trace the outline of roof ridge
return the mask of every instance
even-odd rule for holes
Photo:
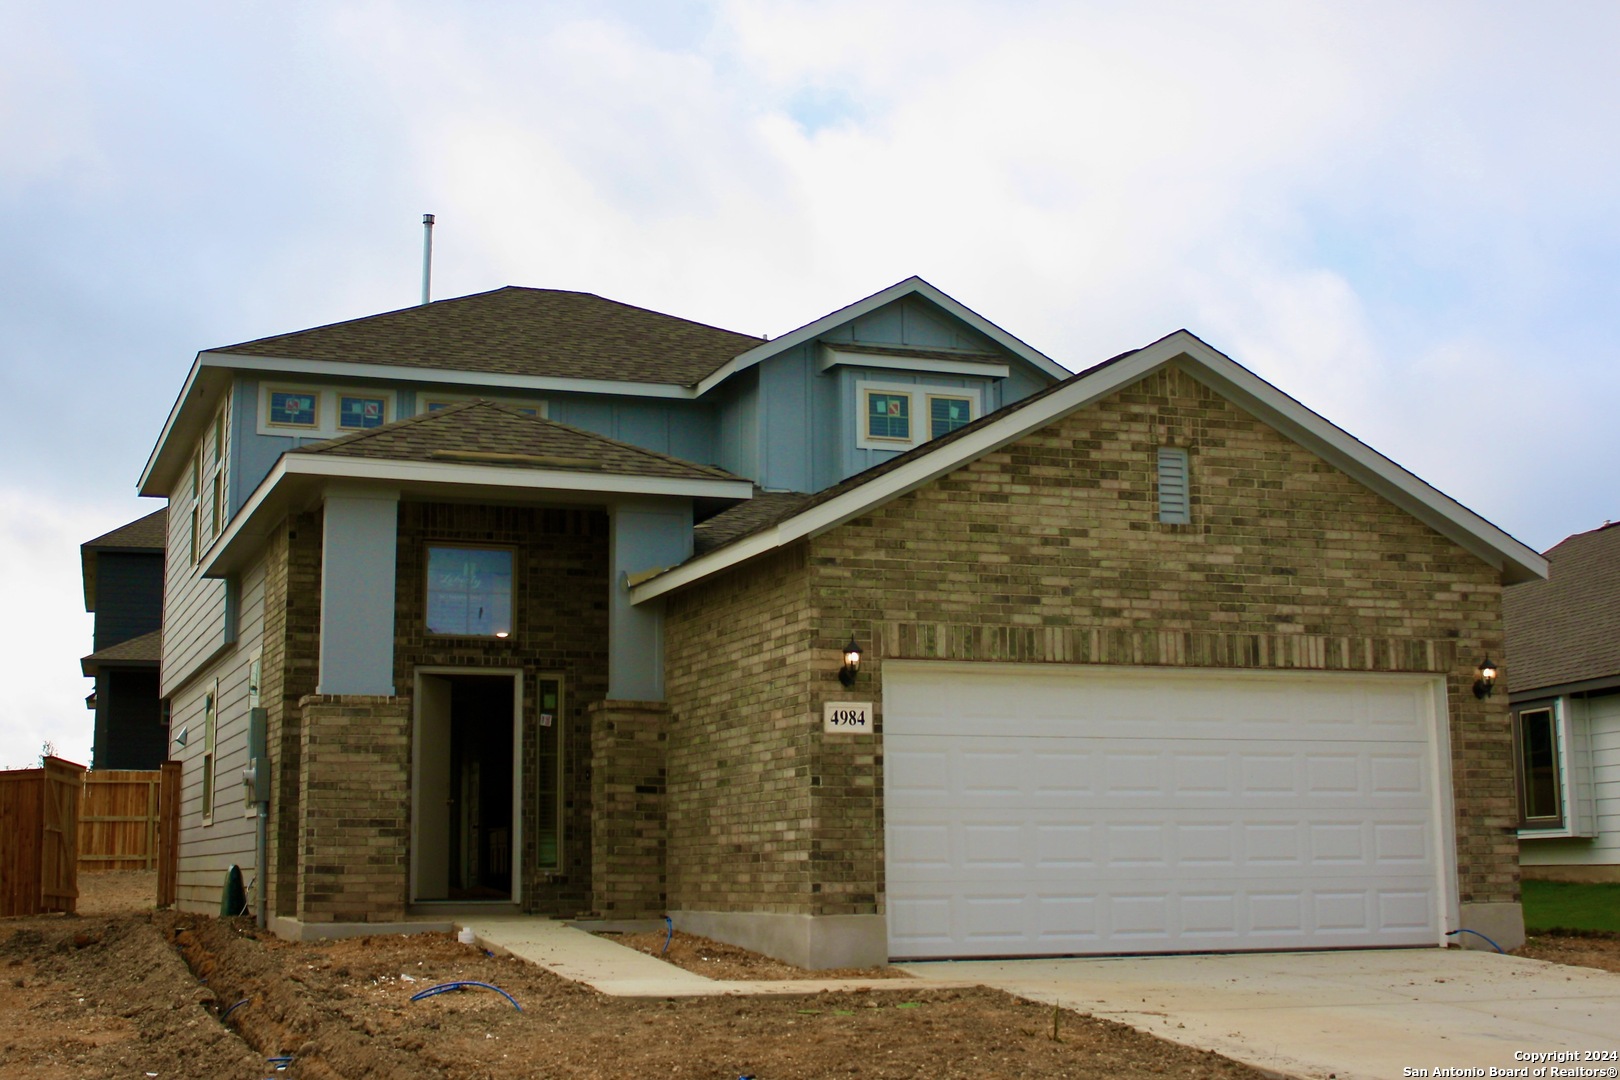
[[[494,404],[486,399],[476,398],[468,401],[458,402],[436,410],[432,410],[397,419],[377,427],[343,434],[294,448],[291,452],[302,452],[317,453],[333,447],[350,445],[376,435],[393,432],[414,424],[464,411],[473,406],[483,403]]]

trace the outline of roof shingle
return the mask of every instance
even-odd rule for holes
[[[150,549],[163,550],[166,546],[166,525],[167,509],[164,508],[112,530],[80,545],[85,548]]]
[[[446,300],[210,350],[216,353],[509,375],[691,385],[763,340],[584,293],[508,286],[488,292]]]
[[[1503,606],[1508,654],[1504,674],[1513,693],[1620,675],[1620,522],[1571,536],[1544,553],[1550,564],[1549,580],[1512,586],[1503,591]]]
[[[490,401],[479,400],[458,404],[375,428],[300,447],[290,454],[315,454],[396,461],[437,462],[516,468],[574,471],[619,475],[708,480],[739,480],[723,468],[693,463],[519,411]]]

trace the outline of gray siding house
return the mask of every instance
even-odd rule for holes
[[[1469,693],[1484,655],[1502,651],[1501,588],[1545,576],[1542,558],[1184,331],[1076,374],[916,277],[766,341],[575,292],[508,288],[199,353],[141,478],[141,493],[170,500],[162,679],[184,766],[181,905],[213,909],[227,865],[245,868],[270,925],[287,936],[374,932],[485,912],[673,918],[677,925],[819,967],[914,957],[1437,944],[1461,926],[1511,940],[1520,931],[1506,701]]]
[[[166,534],[166,510],[159,510],[80,545],[85,609],[95,615],[92,653],[80,659],[83,675],[96,681],[86,704],[95,714],[91,762],[94,769],[155,770],[167,757],[168,730],[163,718],[159,682]]]
[[[1552,572],[1548,580],[1515,586],[1504,595],[1519,816],[1520,859],[1525,877],[1546,880],[1581,881],[1620,881],[1620,526],[1611,524],[1569,537],[1545,553]]]

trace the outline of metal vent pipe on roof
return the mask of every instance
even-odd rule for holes
[[[424,229],[421,304],[425,305],[430,302],[432,247],[432,232],[436,216],[427,212],[422,218]]]

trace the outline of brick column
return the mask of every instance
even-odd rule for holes
[[[663,915],[665,907],[667,705],[660,702],[607,700],[590,704],[592,748],[592,890],[594,911],[607,918],[640,918]]]
[[[409,754],[411,740],[409,699],[384,696],[344,695],[306,695],[299,702],[303,717],[299,774],[301,795],[298,826],[297,917],[302,922],[388,922],[403,918],[407,902],[410,789]]]

